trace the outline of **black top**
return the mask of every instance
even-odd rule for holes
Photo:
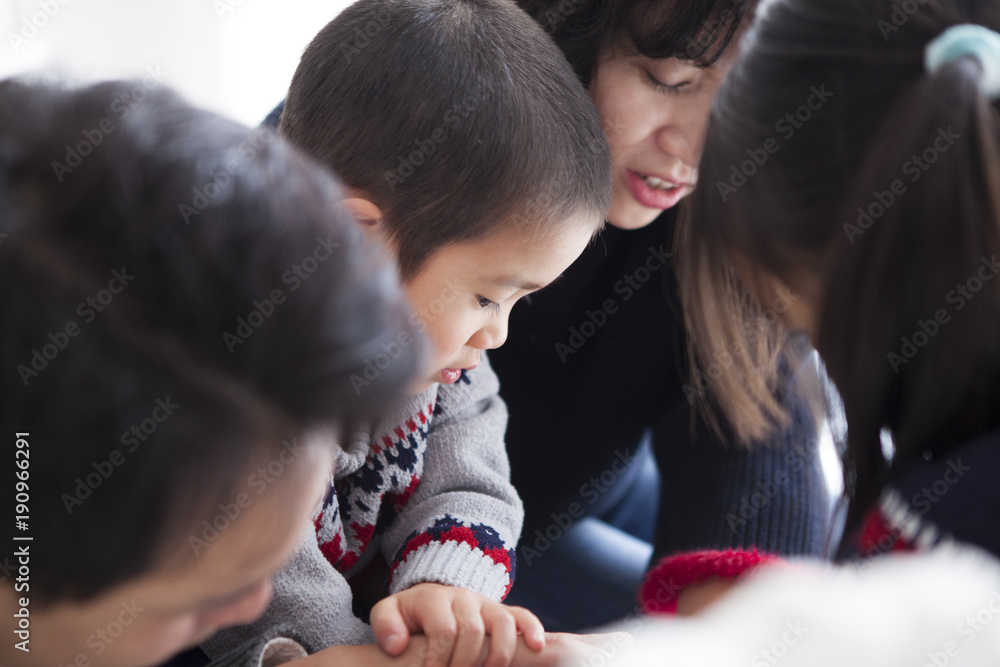
[[[489,353],[511,415],[507,437],[514,484],[523,497],[527,514],[523,540],[553,523],[552,513],[565,513],[572,502],[588,507],[612,473],[622,466],[614,461],[634,452],[645,429],[654,428],[654,449],[663,483],[656,548],[658,555],[684,550],[754,546],[783,554],[819,554],[825,537],[828,509],[824,479],[819,465],[814,423],[805,409],[795,409],[793,428],[768,445],[750,451],[718,441],[699,418],[692,436],[692,408],[683,390],[686,377],[686,344],[671,257],[674,211],[668,211],[647,227],[629,232],[609,226],[558,281],[513,309],[506,345]]]

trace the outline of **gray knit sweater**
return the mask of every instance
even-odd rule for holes
[[[426,581],[465,588],[500,601],[505,597],[514,579],[514,549],[521,530],[524,509],[511,481],[504,440],[508,412],[498,394],[499,383],[484,354],[480,366],[451,385],[437,385],[400,403],[377,424],[354,435],[338,459],[327,496],[291,562],[274,579],[274,597],[265,615],[254,624],[223,630],[201,647],[213,660],[227,655],[226,664],[257,664],[265,641],[276,636],[292,636],[311,653],[333,645],[373,643],[371,627],[354,617],[349,577],[380,552],[390,565],[389,592],[394,593]],[[232,662],[235,655],[244,656],[248,662]],[[280,628],[291,628],[292,632],[275,632]]]

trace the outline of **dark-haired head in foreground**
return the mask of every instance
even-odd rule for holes
[[[291,84],[279,128],[285,138],[333,169],[347,184],[356,213],[396,253],[413,307],[421,314],[437,354],[426,380],[447,382],[478,363],[480,352],[503,344],[510,309],[518,299],[552,281],[575,259],[602,225],[611,195],[608,147],[592,103],[559,51],[532,20],[513,4],[503,0],[377,0],[354,3],[321,31],[305,51]]]
[[[356,393],[349,376],[364,372],[365,361],[402,333],[413,334],[393,266],[363,244],[355,224],[340,204],[340,188],[325,171],[275,137],[193,109],[168,91],[155,91],[122,119],[112,104],[133,90],[130,84],[108,83],[69,93],[10,80],[0,83],[0,354],[0,429],[4,434],[3,556],[22,546],[30,549],[30,591],[9,579],[0,585],[0,601],[8,620],[30,597],[30,654],[13,649],[10,631],[0,649],[3,664],[71,664],[78,654],[101,655],[102,664],[153,665],[223,626],[252,620],[266,605],[270,573],[280,566],[318,498],[320,482],[333,454],[332,436],[345,419],[374,415],[414,373],[422,345],[409,346],[365,391]],[[119,618],[128,620],[127,631],[111,643],[93,633]],[[23,507],[13,506],[15,472],[23,490]],[[15,527],[16,514],[28,514],[27,529]]]
[[[957,58],[930,73],[925,66],[925,48],[951,25],[972,23],[1000,30],[1000,10],[996,4],[956,0],[915,4],[915,14],[900,15],[897,4],[844,0],[785,0],[769,4],[748,38],[748,51],[723,87],[713,112],[701,167],[705,177],[682,233],[681,280],[685,310],[698,365],[703,369],[724,353],[734,362],[731,371],[715,383],[719,405],[733,424],[781,419],[780,410],[770,398],[775,367],[747,350],[758,350],[760,341],[782,339],[762,307],[782,288],[795,304],[783,316],[786,326],[810,333],[842,398],[848,425],[845,480],[853,498],[848,528],[855,528],[876,498],[892,469],[941,454],[1000,423],[1000,282],[994,278],[1000,244],[1000,115],[982,89],[983,69],[974,57]],[[881,446],[883,428],[891,433],[896,452],[891,464]],[[965,286],[971,282],[982,290],[973,295]]]

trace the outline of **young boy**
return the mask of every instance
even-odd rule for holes
[[[383,422],[360,430],[346,446],[316,524],[318,538],[278,580],[278,596],[270,612],[305,633],[309,627],[317,645],[370,642],[370,629],[353,619],[346,582],[380,550],[389,562],[389,596],[372,609],[372,627],[380,645],[392,656],[406,649],[410,634],[424,633],[446,663],[465,664],[479,660],[487,634],[493,659],[506,663],[515,648],[515,627],[533,649],[545,645],[540,622],[526,610],[500,605],[514,579],[514,550],[524,513],[512,484],[504,444],[507,410],[498,396],[498,382],[483,352],[503,344],[513,303],[556,279],[578,256],[602,226],[611,191],[608,148],[592,103],[559,51],[527,15],[505,0],[374,0],[354,4],[323,29],[306,50],[293,79],[280,121],[281,135],[331,168],[347,183],[348,203],[365,231],[395,253],[414,312],[413,323],[430,338],[434,349],[426,374],[409,401]],[[363,392],[409,340],[374,351],[369,369],[354,378],[356,391]],[[337,570],[316,567],[320,552]],[[220,636],[205,648],[211,652],[222,646]]]

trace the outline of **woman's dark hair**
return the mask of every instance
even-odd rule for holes
[[[432,253],[448,244],[470,241],[509,227],[528,227],[541,232],[572,217],[585,216],[595,233],[602,227],[612,194],[610,154],[594,105],[558,50],[534,22],[508,0],[367,0],[353,4],[319,32],[305,51],[291,83],[279,127],[282,136],[334,170],[349,185],[373,200],[385,213],[385,228],[396,246],[403,278],[413,277]]]
[[[195,525],[212,517],[246,485],[251,464],[273,461],[298,438],[300,447],[315,429],[336,429],[345,418],[375,414],[415,372],[423,346],[410,327],[394,266],[363,245],[355,223],[339,205],[340,191],[330,174],[268,131],[255,131],[191,107],[167,90],[142,90],[144,83],[108,83],[73,92],[8,80],[0,83],[0,336],[0,427],[6,443],[1,461],[4,555],[16,534],[31,535],[31,600],[85,600],[149,569],[184,546]],[[15,433],[26,433],[30,459],[23,481],[30,533],[15,531],[15,488]],[[366,362],[404,333],[415,342],[358,392],[351,377],[366,377]]]
[[[848,537],[877,497],[893,464],[937,454],[1000,423],[1000,264],[1000,115],[981,90],[982,67],[969,56],[945,64],[933,74],[924,70],[925,47],[948,27],[969,22],[1000,30],[1000,5],[966,0],[926,0],[903,12],[898,3],[851,0],[781,0],[767,5],[747,39],[746,53],[724,84],[713,111],[701,165],[701,185],[679,232],[682,295],[697,366],[706,366],[721,349],[741,350],[739,367],[749,373],[761,362],[774,373],[766,359],[774,344],[755,357],[740,340],[761,308],[745,288],[763,277],[777,277],[804,295],[815,282],[816,345],[842,398],[848,425],[844,478],[853,497],[848,519]],[[718,385],[715,397],[731,422],[765,401],[773,386],[759,379]],[[881,453],[880,431],[889,428],[897,451],[891,464]],[[745,284],[731,266],[737,257]],[[976,295],[965,286],[979,285]]]
[[[724,53],[757,3],[757,0],[517,0],[518,4],[546,30],[562,50],[584,85],[588,86],[600,55],[616,45],[626,50],[655,59],[674,58],[691,61],[703,66],[710,66]]]

